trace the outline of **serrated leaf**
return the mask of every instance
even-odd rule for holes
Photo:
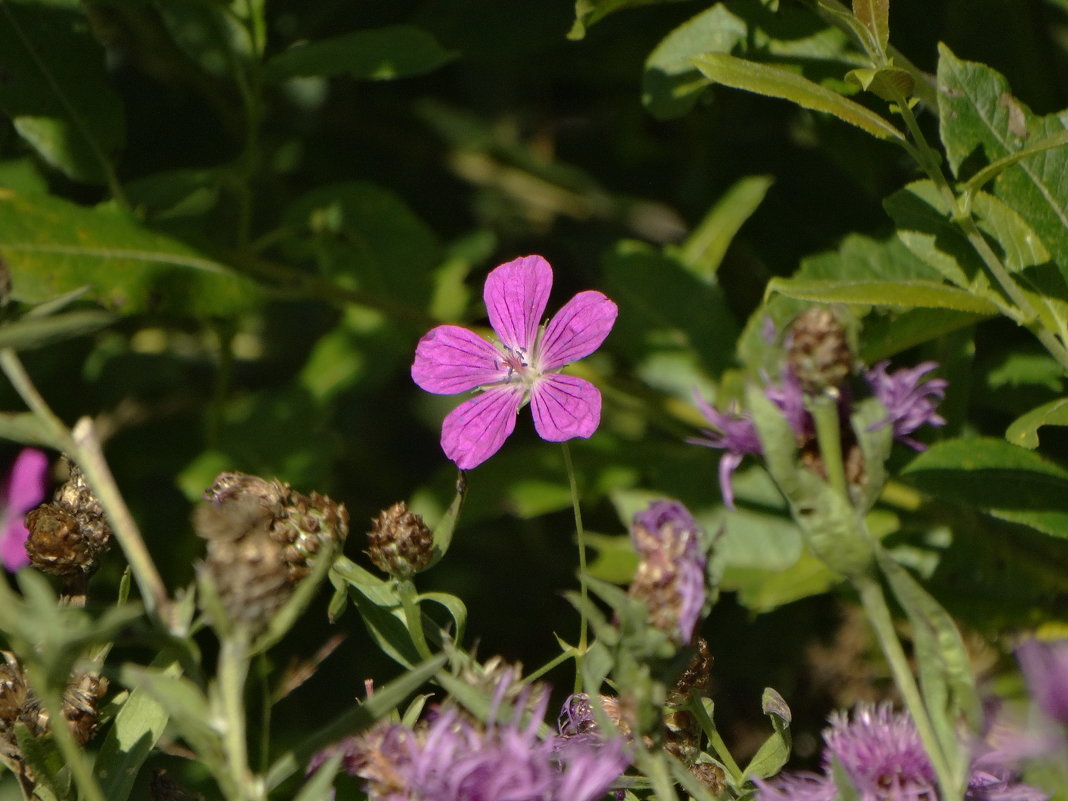
[[[720,53],[710,53],[692,58],[692,62],[711,81],[735,88],[788,100],[811,110],[829,113],[850,124],[855,126],[880,139],[904,141],[904,135],[884,118],[863,106],[788,69],[755,62]]]
[[[1068,127],[1068,110],[1038,118],[1013,95],[1004,76],[984,64],[959,60],[946,45],[940,45],[938,72],[940,133],[950,165],[958,177],[963,177],[980,167],[1012,155],[1045,138],[1061,135]],[[994,194],[1014,209],[1032,226],[1064,273],[1068,273],[1068,183],[1062,179],[1068,172],[1068,145],[1037,153],[1005,168],[995,180]]]
[[[1051,258],[1041,239],[1023,217],[996,197],[984,192],[977,192],[973,198],[972,209],[978,219],[979,227],[1001,246],[1005,263],[1010,270],[1021,271],[1029,267],[1042,264]]]
[[[270,58],[265,67],[265,80],[277,82],[296,77],[345,75],[360,80],[380,80],[397,78],[429,72],[451,61],[456,54],[443,48],[429,31],[411,25],[398,25],[380,28],[356,31],[338,36],[298,44]]]
[[[767,293],[779,293],[792,298],[824,303],[848,303],[880,306],[941,308],[987,315],[997,314],[997,307],[988,301],[964,291],[941,283],[917,280],[900,282],[809,280],[774,278],[767,286]]]
[[[42,195],[24,196],[0,190],[0,254],[7,262],[12,274],[12,297],[23,302],[37,303],[85,285],[92,287],[86,296],[123,315],[154,310],[201,315],[226,315],[255,306],[262,295],[257,285],[173,238],[151,230],[120,211],[110,208],[87,208],[56,198]]]
[[[1068,471],[1049,461],[1034,452],[999,439],[983,438],[965,438],[942,441],[917,456],[902,472],[902,478],[923,491],[936,497],[964,503],[1000,519],[1029,526],[1052,537],[1068,538]]]
[[[1033,450],[1039,446],[1038,429],[1046,425],[1059,426],[1068,426],[1068,398],[1061,398],[1042,405],[1024,414],[1011,423],[1005,433],[1006,440],[1012,444]]]
[[[0,105],[11,118],[16,130],[46,162],[76,181],[106,184],[111,164],[125,141],[125,115],[120,99],[107,80],[103,51],[87,30],[86,19],[76,4],[34,4],[22,2],[0,3]]]

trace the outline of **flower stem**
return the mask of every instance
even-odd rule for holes
[[[960,801],[963,789],[953,780],[953,774],[939,743],[921,694],[908,664],[907,658],[897,636],[881,585],[869,575],[853,577],[853,583],[858,593],[867,617],[870,621],[897,686],[916,726],[917,731],[933,767],[941,790],[940,797],[944,801]]]
[[[568,444],[563,441],[562,446],[566,472],[568,477],[575,521],[578,547],[580,592],[582,602],[580,616],[580,634],[575,656],[576,668],[574,692],[582,691],[582,664],[588,645],[588,621],[585,610],[588,601],[586,546],[577,485],[573,464]]]
[[[397,587],[409,634],[421,660],[431,659],[432,654],[427,643],[422,623],[422,614],[417,599],[417,592],[413,581],[409,577],[398,581]]]
[[[831,487],[845,498],[849,498],[847,481],[842,453],[839,415],[838,406],[835,398],[828,395],[822,395],[811,399],[810,409],[815,425],[818,443],[828,481]]]

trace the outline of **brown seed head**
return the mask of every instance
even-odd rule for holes
[[[427,567],[433,556],[433,539],[431,531],[420,516],[410,511],[402,500],[383,512],[372,521],[372,529],[368,534],[369,546],[366,553],[380,570],[398,578],[410,577]]]
[[[791,371],[806,392],[816,394],[840,387],[853,372],[854,361],[845,329],[831,310],[824,306],[812,306],[795,319],[790,330],[790,341],[786,358]]]
[[[67,461],[71,477],[56,490],[52,502],[44,504],[29,512],[25,521],[29,534],[26,544],[26,551],[34,567],[43,572],[65,577],[80,575],[92,575],[99,565],[99,559],[110,549],[112,533],[101,506],[77,465]]]

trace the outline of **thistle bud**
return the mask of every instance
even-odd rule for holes
[[[88,576],[95,572],[104,553],[110,548],[112,533],[101,506],[78,466],[68,461],[70,473],[69,479],[55,491],[53,502],[41,505],[27,514],[26,523],[29,534],[26,544],[26,550],[32,565],[40,571],[64,577]]]
[[[208,542],[207,557],[201,568],[212,580],[222,605],[230,621],[255,632],[262,630],[273,615],[289,598],[296,584],[309,572],[311,563],[327,542],[340,543],[348,532],[348,516],[345,507],[316,492],[309,498],[292,490],[287,484],[240,473],[221,473],[211,488],[204,493],[206,502],[194,512],[194,530]]]
[[[853,372],[854,362],[846,331],[833,312],[827,307],[813,305],[795,319],[790,329],[790,339],[786,358],[793,375],[807,393],[818,394],[841,387]]]
[[[398,578],[410,577],[426,568],[433,556],[433,536],[421,516],[410,511],[402,500],[383,512],[372,521],[372,530],[368,533],[369,547],[366,553],[380,570]]]

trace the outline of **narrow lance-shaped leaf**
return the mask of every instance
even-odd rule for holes
[[[1010,443],[1030,449],[1036,449],[1039,445],[1038,429],[1044,426],[1068,426],[1068,398],[1060,398],[1033,409],[1015,420],[1007,429],[1005,435],[1006,440]]]
[[[828,113],[881,139],[904,142],[904,135],[884,118],[863,106],[788,69],[750,61],[719,53],[710,53],[695,57],[691,60],[705,76],[714,82],[768,96],[789,100],[805,108]]]
[[[880,50],[884,51],[889,41],[889,0],[853,0],[852,6],[854,15],[871,33]]]

